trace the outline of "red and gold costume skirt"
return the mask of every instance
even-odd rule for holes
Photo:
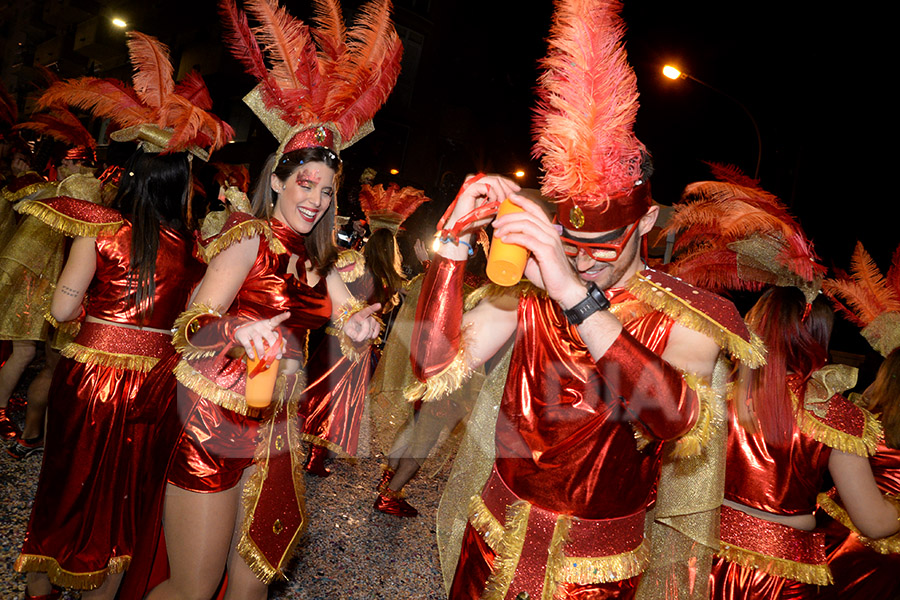
[[[23,548],[14,568],[20,572],[46,572],[54,584],[82,589],[93,589],[100,586],[109,574],[124,571],[130,563],[135,540],[137,491],[142,484],[140,466],[152,429],[135,423],[134,414],[147,411],[134,405],[134,400],[147,372],[156,361],[174,352],[170,336],[162,333],[134,330],[105,324],[85,323],[75,342],[66,347],[51,384],[43,465]]]
[[[831,584],[831,574],[826,562],[824,533],[802,530],[761,519],[727,506],[721,506],[721,548],[714,561],[710,578],[711,599],[720,600],[765,600],[814,598],[819,586]]]

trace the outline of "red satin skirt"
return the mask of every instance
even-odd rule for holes
[[[300,412],[305,418],[304,437],[311,442],[351,456],[357,453],[360,425],[365,405],[368,384],[377,362],[376,350],[373,348],[363,354],[358,361],[353,361],[342,355],[334,336],[326,336],[318,352],[313,355],[307,369],[310,380],[301,400]]]
[[[792,600],[816,598],[818,586],[806,584],[769,574],[757,569],[736,564],[718,556],[714,558],[710,578],[710,596],[712,600]]]
[[[881,554],[865,546],[859,542],[857,534],[848,531],[849,536],[833,551],[829,554],[828,560],[834,579],[834,585],[822,588],[816,600],[854,600],[893,599],[900,598],[900,554]]]
[[[147,451],[151,429],[135,422],[134,414],[148,411],[134,406],[135,397],[147,374],[140,371],[82,362],[63,357],[55,370],[50,390],[43,464],[25,540],[15,568],[21,572],[47,572],[53,584],[84,589],[98,588],[109,573],[121,572],[128,567],[134,548],[138,491],[142,485],[141,460]],[[141,332],[113,326],[85,323],[76,341],[88,349],[115,343],[118,353],[159,358],[173,352],[169,335],[152,332]]]
[[[167,482],[186,490],[203,493],[214,493],[230,489],[239,483],[245,469],[252,464],[257,445],[258,420],[221,407],[179,384],[177,390],[179,413],[184,421],[184,426],[175,446],[167,477]]]

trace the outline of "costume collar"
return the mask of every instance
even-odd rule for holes
[[[305,244],[305,236],[298,233],[276,218],[273,217],[270,221],[270,225],[274,235],[288,250],[292,254],[296,255],[302,260],[306,260],[307,254]]]

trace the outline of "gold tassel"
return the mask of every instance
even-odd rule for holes
[[[645,571],[650,561],[650,545],[645,539],[636,549],[616,555],[596,557],[565,557],[562,573],[558,576],[559,582],[585,585],[597,583],[606,583],[625,580],[639,575]]]
[[[486,582],[485,589],[482,595],[482,600],[501,600],[505,598],[515,574],[524,544],[531,506],[528,502],[520,500],[507,507],[506,525],[498,545],[498,549],[494,560],[491,574]]]
[[[195,302],[185,311],[180,314],[173,324],[173,336],[172,343],[175,348],[185,359],[192,360],[214,357],[221,348],[217,347],[198,347],[190,342],[190,335],[196,332],[200,327],[194,321],[203,316],[222,317],[220,312],[205,304]]]
[[[131,556],[115,556],[110,558],[107,567],[98,571],[83,573],[76,573],[63,569],[55,558],[37,555],[20,554],[15,562],[14,570],[20,573],[35,572],[46,573],[52,584],[60,587],[75,588],[81,590],[91,590],[99,588],[107,579],[108,575],[122,573],[129,567],[132,560]]]
[[[753,368],[757,368],[765,364],[764,346],[760,338],[751,332],[749,342],[717,322],[711,317],[691,306],[688,302],[638,273],[631,281],[628,288],[633,295],[643,302],[662,312],[683,326],[703,334],[711,338],[724,348],[736,359]]]
[[[86,237],[91,238],[114,233],[123,225],[124,221],[120,219],[116,221],[104,223],[92,223],[79,220],[64,214],[39,201],[28,201],[16,208],[21,213],[34,216],[52,228],[70,237]]]
[[[345,283],[350,283],[356,281],[365,271],[365,262],[364,255],[356,250],[348,249],[340,252],[335,263],[335,267]],[[353,269],[347,269],[349,265],[353,265]]]
[[[217,255],[232,245],[246,238],[259,237],[264,238],[272,251],[276,254],[282,254],[288,252],[272,233],[271,228],[266,221],[258,219],[253,219],[240,222],[218,236],[203,249],[204,260],[208,263]]]
[[[819,585],[829,585],[833,584],[832,574],[827,564],[812,564],[802,563],[766,555],[729,544],[722,543],[717,555],[733,563],[760,570],[768,574],[808,584]]]
[[[198,395],[205,398],[219,406],[245,416],[249,413],[249,408],[246,403],[245,396],[221,387],[201,374],[185,360],[181,359],[173,371],[176,378],[183,385]]]
[[[66,345],[61,351],[61,355],[81,363],[141,372],[145,373],[150,371],[158,362],[158,358],[136,355],[113,353],[87,347],[73,342]]]
[[[817,498],[817,502],[826,513],[848,529],[856,533],[860,542],[880,554],[900,554],[900,532],[884,538],[870,538],[862,535],[853,523],[844,507],[825,493],[820,493]],[[900,514],[900,497],[885,493],[884,498],[893,504]]]

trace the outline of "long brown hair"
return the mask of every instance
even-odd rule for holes
[[[333,198],[320,220],[305,237],[306,250],[316,272],[321,276],[325,276],[337,258],[337,251],[334,238],[335,220],[337,197],[342,171],[342,163],[339,157],[330,149],[322,147],[309,147],[286,153],[281,158],[275,166],[276,154],[270,155],[265,164],[255,187],[251,204],[251,212],[258,218],[268,220],[272,218],[277,195],[272,189],[269,174],[273,173],[282,182],[286,182],[298,168],[308,162],[322,162],[335,171],[333,190]]]
[[[870,410],[881,414],[881,420],[884,430],[886,446],[896,449],[900,449],[900,348],[895,348],[885,359],[879,369],[874,382],[865,393],[871,401]]]
[[[374,301],[382,304],[385,312],[389,312],[398,301],[397,295],[406,280],[402,273],[397,268],[399,253],[394,235],[389,229],[381,228],[374,231],[367,240],[363,250],[366,266],[374,278]]]
[[[817,296],[805,318],[807,303],[802,292],[795,288],[773,287],[763,294],[746,316],[747,325],[763,340],[767,350],[766,364],[758,370],[741,369],[737,398],[738,406],[747,406],[754,417],[747,422],[742,417],[742,424],[753,432],[757,422],[765,440],[774,445],[786,443],[792,435],[796,412],[786,380],[788,374],[797,374],[804,383],[800,388],[800,407],[805,398],[805,383],[813,373],[825,365],[828,358],[828,345],[834,318],[833,312],[823,296]]]

